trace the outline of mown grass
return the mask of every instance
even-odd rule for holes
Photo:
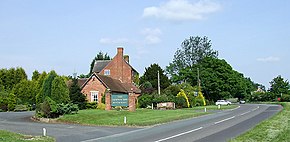
[[[65,115],[62,117],[58,119],[58,121],[63,122],[83,124],[87,125],[110,126],[125,126],[123,125],[132,126],[145,126],[163,123],[169,122],[171,121],[183,119],[195,117],[202,115],[209,114],[208,112],[198,111],[196,110],[201,110],[205,108],[203,107],[197,107],[193,108],[184,109],[168,110],[160,110],[142,109],[138,109],[134,112],[131,112],[124,110],[119,111],[115,110],[107,111],[94,109],[90,110],[81,110],[78,114],[70,115]],[[207,109],[210,110],[217,109],[217,106],[207,106]],[[224,106],[223,109],[230,109],[238,106]],[[124,117],[126,117],[128,123],[124,124]]]
[[[289,142],[290,140],[290,103],[279,103],[284,107],[283,110],[276,115],[267,120],[262,122],[252,129],[234,139],[230,140],[230,142]]]
[[[0,130],[0,141],[7,142],[53,142],[56,140],[50,137],[38,136],[33,136],[25,135],[14,133],[8,131],[2,130]]]

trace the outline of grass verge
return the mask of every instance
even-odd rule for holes
[[[195,117],[202,115],[209,114],[208,112],[198,111],[196,110],[201,110],[205,108],[203,107],[197,107],[193,108],[184,109],[168,110],[160,110],[142,109],[138,109],[134,112],[124,111],[119,111],[115,110],[107,111],[94,109],[90,110],[81,110],[78,114],[70,115],[65,115],[62,117],[58,119],[58,121],[63,122],[83,124],[87,125],[110,126],[145,126],[152,125],[169,122],[171,121],[178,120]],[[223,106],[222,109],[229,109],[237,107],[238,106],[231,105],[233,106]],[[217,109],[217,106],[207,106],[207,110],[212,110]],[[125,125],[124,122],[124,117],[126,117],[127,122]]]
[[[252,129],[234,139],[230,140],[230,142],[279,142],[288,142],[290,139],[290,103],[279,103],[284,107],[283,110],[276,115],[267,120],[262,122]]]
[[[51,138],[52,137],[36,136],[25,135],[9,132],[4,130],[0,130],[0,141],[7,142],[55,142],[55,139]]]

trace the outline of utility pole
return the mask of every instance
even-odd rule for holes
[[[160,96],[160,80],[159,69],[158,72],[158,93]]]
[[[197,72],[198,76],[197,75],[198,80],[197,81],[199,89],[200,89],[201,85],[199,75],[199,68],[197,68]]]

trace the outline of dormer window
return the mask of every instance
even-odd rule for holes
[[[110,70],[109,69],[105,69],[104,71],[104,75],[105,75],[109,76],[110,74]]]

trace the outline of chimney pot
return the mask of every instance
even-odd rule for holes
[[[122,47],[118,47],[117,50],[117,54],[121,54],[123,57],[123,48]]]

